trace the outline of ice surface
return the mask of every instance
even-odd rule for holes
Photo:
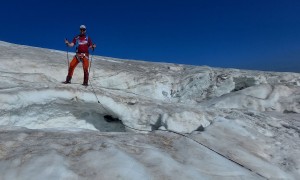
[[[68,64],[66,52],[12,44],[0,41],[1,62],[0,75],[0,179],[208,179],[297,179],[300,174],[300,139],[300,74],[287,72],[283,73],[214,68],[202,66],[195,66],[116,59],[107,57],[94,56],[90,73],[90,87],[82,87],[83,75],[81,63],[76,69],[71,84],[66,85],[61,83],[66,77]],[[106,114],[115,122],[107,122]],[[69,59],[74,54],[69,53]]]

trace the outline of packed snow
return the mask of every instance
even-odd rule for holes
[[[18,45],[0,41],[1,62],[0,73],[0,179],[152,179],[297,179],[300,175],[300,88],[300,74],[287,72],[283,73],[215,68],[204,66],[193,66],[165,63],[155,63],[96,56],[91,55],[90,81],[88,87],[82,86],[83,72],[81,64],[76,68],[71,84],[62,84],[67,74],[68,62],[67,53],[61,51]],[[75,54],[69,53],[70,58]]]

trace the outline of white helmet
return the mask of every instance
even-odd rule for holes
[[[80,28],[81,29],[86,29],[86,26],[85,25],[81,25]]]

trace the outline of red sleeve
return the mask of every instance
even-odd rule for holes
[[[72,43],[76,44],[77,38],[77,36],[75,36],[72,41]]]

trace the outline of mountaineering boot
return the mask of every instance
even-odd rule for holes
[[[84,83],[81,85],[85,86],[88,86],[88,83]]]
[[[85,71],[84,74],[84,80],[82,85],[84,86],[88,86],[88,83],[89,73]]]
[[[82,85],[84,86],[88,86],[88,80],[85,79]]]
[[[68,76],[66,77],[66,81],[62,83],[66,84],[70,84],[71,82],[71,78],[72,77]]]
[[[82,85],[84,86],[88,86],[88,76],[87,79],[85,75],[84,77],[84,81]]]

